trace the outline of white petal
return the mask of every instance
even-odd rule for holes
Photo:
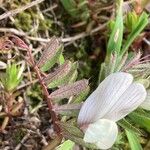
[[[105,119],[101,119],[97,121],[96,122],[89,125],[85,133],[84,137],[84,141],[90,143],[96,144],[99,147],[97,148],[103,149],[107,149],[111,147],[112,147],[112,146],[115,142],[118,134],[118,130],[117,125],[116,123],[110,120]]]
[[[137,108],[145,99],[146,97],[146,91],[143,85],[139,83],[134,83],[130,85],[130,86],[125,92],[118,100],[114,106],[110,109],[109,113],[107,113],[104,117],[104,118],[114,120],[112,121],[117,121],[121,119]]]
[[[118,100],[118,99],[130,85],[132,83],[133,77],[131,74],[120,72],[109,75],[101,84],[100,82],[100,84],[96,90],[90,95],[84,103],[79,113],[78,119],[78,123],[79,125],[88,124],[94,122],[99,119],[103,117],[109,110]]]
[[[143,108],[143,109],[150,110],[150,90],[147,91],[147,96],[143,103],[139,106]]]
[[[0,69],[5,69],[7,66],[7,64],[1,61],[0,62]]]

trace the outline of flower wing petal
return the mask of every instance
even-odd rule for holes
[[[119,73],[114,73],[108,76],[105,80],[100,83],[98,87],[87,99],[84,103],[79,113],[78,119],[78,123],[80,126],[84,124],[88,124],[94,122],[99,119],[103,117],[109,110],[118,100],[118,99],[130,85],[132,83],[133,77],[131,74],[126,73],[122,72],[117,72]]]
[[[150,90],[147,91],[147,96],[143,103],[140,105],[140,107],[146,110],[150,110]]]
[[[84,141],[90,143],[96,144],[99,147],[97,148],[103,149],[107,149],[111,147],[115,142],[118,134],[118,128],[116,123],[110,120],[104,119],[100,119],[94,123],[90,124],[87,129],[84,136]]]
[[[143,85],[139,83],[134,83],[130,85],[130,86],[123,94],[116,103],[104,117],[104,118],[114,120],[112,121],[117,121],[121,119],[127,115],[131,112],[133,111],[145,100],[146,96],[146,91]]]

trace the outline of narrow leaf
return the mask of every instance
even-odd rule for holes
[[[87,143],[83,141],[83,138],[78,137],[71,134],[67,132],[64,132],[62,133],[64,137],[73,141],[78,144],[90,149],[98,149],[96,146],[96,145],[89,143]]]
[[[113,52],[117,52],[115,53],[119,54],[121,48],[123,35],[123,21],[122,6],[123,2],[124,1],[120,0],[118,5],[117,16],[115,22],[114,27],[110,36],[110,38],[108,42],[107,53],[109,55]]]
[[[79,81],[78,81],[74,83],[64,86],[60,87],[59,89],[55,91],[50,94],[50,98],[70,98],[68,97],[76,95],[78,94],[83,90],[86,88],[87,88],[88,84],[88,80],[84,79]]]
[[[75,144],[75,143],[69,140],[68,140],[63,143],[57,148],[55,149],[58,150],[73,150],[73,148]]]
[[[83,137],[83,133],[80,129],[75,126],[70,122],[58,122],[58,123],[63,131],[65,131],[69,133],[78,137],[84,138]]]
[[[138,135],[131,131],[127,130],[125,130],[126,132],[127,137],[131,148],[131,150],[142,150],[142,147],[140,143]]]
[[[139,19],[139,21],[137,23],[136,27],[134,29],[129,35],[126,41],[123,45],[122,52],[121,50],[121,55],[125,55],[124,54],[128,49],[131,44],[137,37],[140,33],[146,26],[148,23],[148,15],[144,12],[143,12]]]
[[[77,5],[75,1],[76,0],[60,0],[63,6],[69,14],[73,17],[77,17],[78,14]]]
[[[58,86],[60,83],[61,85],[61,83],[64,78],[69,72],[71,69],[71,62],[69,61],[65,61],[67,62],[57,68],[54,72],[50,73],[44,80],[44,81],[46,84],[47,85],[51,86],[52,87],[51,83],[52,84],[55,84],[53,85]]]
[[[57,53],[57,52],[61,46],[60,42],[59,41],[56,37],[52,37],[51,41],[47,44],[43,53],[42,54],[42,55],[37,63],[37,66],[40,68],[44,66],[47,61],[52,59]]]
[[[126,119],[123,119],[118,122],[117,123],[123,128],[129,131],[131,131],[138,134],[139,135],[144,135],[144,134],[141,130],[137,128],[133,125]]]
[[[78,63],[76,62],[72,64],[71,63],[71,68],[67,74],[62,78],[58,78],[57,80],[54,80],[50,83],[48,85],[49,88],[54,88],[55,87],[64,85],[75,82],[76,81],[78,72],[77,71]]]
[[[53,110],[54,111],[58,114],[68,116],[77,116],[80,109],[82,105],[83,104],[64,104],[66,105],[56,106],[54,107]]]
[[[85,101],[85,99],[87,96],[90,90],[90,87],[88,85],[87,88],[82,91],[81,92],[79,95],[75,96],[71,102],[72,103],[81,103],[84,99]]]
[[[149,132],[150,132],[150,117],[144,114],[139,114],[135,112],[134,112],[129,115],[129,116],[134,123],[135,121],[135,123],[140,125],[140,126],[144,128]]]

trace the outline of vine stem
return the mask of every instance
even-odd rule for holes
[[[28,55],[31,63],[36,74],[40,84],[43,90],[43,93],[46,99],[50,114],[51,114],[52,121],[54,126],[54,129],[59,136],[61,136],[61,130],[58,124],[56,123],[59,121],[58,117],[54,111],[53,110],[53,106],[51,98],[49,98],[49,93],[45,84],[42,79],[42,75],[39,69],[36,64],[32,55],[31,49],[29,48],[27,48],[28,52]]]

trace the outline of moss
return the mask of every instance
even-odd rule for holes
[[[38,16],[36,16],[38,15],[34,13],[36,12],[25,12],[18,14],[16,17],[15,22],[15,26],[18,28],[23,30],[24,31],[28,31],[32,29],[33,27],[33,19],[31,18],[34,18],[34,20],[37,19],[39,20],[39,26],[38,30],[40,31],[51,30],[51,29],[53,22],[52,20],[48,19],[42,19]]]
[[[15,20],[15,25],[16,27],[25,31],[30,31],[28,30],[32,29],[32,20],[31,16],[28,12],[25,12],[18,14]]]
[[[10,0],[12,1],[8,1],[4,3],[5,7],[10,10],[16,9],[24,5],[26,5],[26,4],[31,2],[31,0]]]
[[[43,19],[45,20],[40,19],[39,22],[39,30],[42,31],[49,30],[52,26],[52,22],[53,24],[52,20],[48,19]]]
[[[14,142],[17,144],[20,142],[25,135],[26,134],[26,130],[22,128],[21,128],[14,130],[13,135]]]

